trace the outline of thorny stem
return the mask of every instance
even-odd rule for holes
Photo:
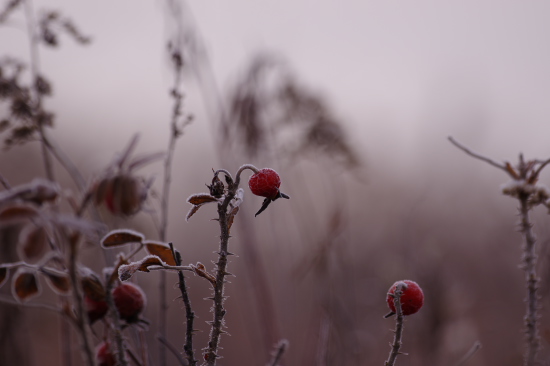
[[[94,357],[89,338],[89,325],[84,306],[82,291],[77,271],[77,263],[78,249],[80,236],[76,234],[69,238],[69,274],[75,307],[76,319],[76,326],[81,339],[81,347],[85,361],[88,366],[94,366]]]
[[[190,366],[194,366],[197,364],[197,360],[195,358],[193,346],[194,324],[195,314],[192,309],[190,300],[186,285],[185,278],[181,269],[178,273],[178,283],[180,291],[182,295],[182,299],[184,303],[186,315],[186,332],[185,343],[183,348]],[[170,245],[177,266],[181,266],[182,261],[180,253],[174,250],[172,243]]]
[[[117,350],[116,355],[118,365],[123,366],[128,366],[127,360],[125,356],[125,347],[121,328],[119,315],[115,305],[114,300],[112,296],[112,291],[114,282],[108,279],[106,289],[106,300],[113,322],[113,331]]]
[[[168,222],[168,207],[171,178],[171,170],[176,141],[181,134],[181,128],[177,126],[182,113],[181,108],[183,96],[179,90],[181,82],[181,75],[182,67],[181,56],[177,50],[171,54],[175,73],[174,84],[171,94],[174,99],[174,103],[173,108],[170,125],[170,134],[167,154],[165,159],[164,168],[164,177],[162,198],[161,207],[161,216],[159,234],[161,241],[166,241],[166,234]],[[159,284],[160,294],[160,304],[161,310],[159,316],[159,330],[161,337],[166,338],[167,310],[168,309],[166,291],[166,273],[162,272]],[[166,365],[166,350],[161,344],[159,349],[160,365],[162,366]]]
[[[218,205],[218,218],[220,230],[220,249],[218,253],[219,257],[216,267],[217,271],[214,287],[214,297],[213,295],[214,306],[213,310],[214,314],[214,318],[211,324],[210,340],[206,349],[205,357],[206,361],[205,365],[212,366],[216,364],[216,360],[219,356],[217,354],[220,336],[226,332],[222,330],[223,325],[223,321],[226,311],[223,306],[225,298],[224,294],[225,276],[229,274],[227,270],[228,256],[232,254],[228,252],[229,233],[228,220],[228,214],[227,209],[230,203],[235,197],[238,186],[238,182],[243,168],[241,168],[237,174],[237,179],[234,183],[229,185],[227,194],[223,202]]]
[[[400,349],[402,342],[402,337],[404,325],[404,318],[400,299],[404,289],[407,285],[403,282],[400,282],[396,287],[394,294],[394,303],[396,311],[396,328],[394,332],[394,339],[388,360],[385,362],[385,366],[393,366],[395,362],[398,355],[401,354]]]
[[[537,313],[537,287],[538,280],[535,267],[537,258],[535,250],[536,239],[532,231],[533,224],[530,222],[529,215],[530,207],[528,203],[529,194],[522,193],[519,198],[520,204],[520,230],[524,238],[523,248],[524,252],[523,257],[523,268],[525,272],[527,285],[527,306],[525,319],[527,344],[527,349],[524,362],[525,366],[534,366],[536,362],[536,357],[539,346],[539,341],[537,325],[538,318]]]

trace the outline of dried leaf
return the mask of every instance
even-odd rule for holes
[[[146,249],[149,254],[157,256],[165,263],[171,266],[175,266],[176,263],[171,250],[169,246],[165,243],[153,241],[148,240],[144,242]]]
[[[208,280],[214,287],[216,283],[216,278],[205,270],[205,266],[202,263],[198,262],[196,266],[191,265],[192,270],[199,276],[204,278]]]
[[[0,211],[0,222],[5,223],[15,223],[22,222],[34,218],[38,215],[38,211],[33,207],[26,205],[18,204],[20,205],[13,205],[6,207]]]
[[[126,229],[121,229],[119,230],[114,230],[108,233],[101,241],[101,245],[105,248],[133,243],[142,243],[145,239],[144,235],[138,232],[132,230]]]
[[[231,227],[234,221],[234,219],[239,210],[239,207],[234,207],[230,212],[228,218],[227,224],[228,228],[228,232],[230,232]]]
[[[165,264],[163,262],[158,256],[152,255],[151,255],[144,258],[143,259],[140,263],[138,270],[144,272],[149,272],[151,271],[147,268],[154,265],[156,265],[161,266]]]
[[[203,193],[199,194],[191,195],[187,200],[190,204],[197,205],[201,205],[207,203],[213,202],[217,202],[218,200],[217,198],[205,193]]]
[[[13,279],[13,287],[12,285],[13,296],[19,301],[26,301],[33,297],[38,295],[40,291],[39,285],[35,274],[31,272],[24,270],[19,270],[16,274]]]
[[[20,237],[20,243],[23,257],[30,262],[36,262],[40,260],[49,249],[48,240],[48,235],[46,230],[43,226],[27,225],[24,230],[22,230]]]
[[[190,221],[189,220],[199,209],[203,205],[196,205],[191,208],[186,217],[186,221]]]
[[[0,286],[1,286],[6,282],[8,273],[8,269],[5,267],[0,267]]]
[[[94,273],[91,269],[87,268],[81,268],[81,285],[85,295],[86,296],[94,300],[99,301],[104,300],[106,295],[106,291],[102,283],[97,274]]]
[[[125,281],[129,279],[138,271],[146,272],[150,272],[148,267],[153,266],[163,266],[164,264],[160,258],[154,255],[145,256],[141,261],[119,266],[118,272],[119,278],[121,281]]]
[[[45,275],[50,286],[56,293],[63,295],[68,294],[71,288],[69,279],[66,273],[49,268],[43,268],[42,271],[43,275]]]

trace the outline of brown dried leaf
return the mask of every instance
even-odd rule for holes
[[[12,289],[14,297],[19,301],[26,301],[35,296],[39,294],[40,290],[38,282],[35,274],[31,272],[23,271],[18,271],[13,279],[13,284]]]
[[[8,269],[4,267],[0,267],[0,286],[2,286],[6,281],[8,273]]]
[[[175,266],[176,263],[171,250],[169,246],[165,243],[148,240],[144,242],[146,249],[149,254],[157,256],[165,263],[171,266]]]
[[[157,266],[162,266],[165,264],[158,256],[154,255],[150,255],[142,259],[138,268],[139,271],[145,272],[149,272],[151,271],[147,268],[150,266],[159,265]]]
[[[203,205],[196,205],[191,208],[186,217],[186,221],[190,221],[189,220],[199,209]]]
[[[217,202],[217,198],[214,197],[208,194],[202,193],[204,194],[197,194],[190,196],[187,200],[190,204],[197,205],[201,205],[207,203],[213,202]]]
[[[41,259],[48,250],[49,249],[48,240],[48,236],[47,232],[45,228],[41,226],[28,225],[21,233],[20,240],[20,244],[22,247],[22,253],[24,257],[30,262],[35,262]]]
[[[101,241],[101,245],[105,248],[133,243],[142,243],[145,239],[144,235],[135,231],[127,229],[123,229],[119,230],[114,230],[108,233]]]
[[[32,206],[19,204],[20,205],[13,205],[6,207],[0,211],[0,222],[15,223],[25,221],[29,219],[34,218],[38,215],[38,211]]]
[[[50,286],[56,293],[63,295],[69,293],[71,287],[69,279],[66,273],[55,270],[48,268],[43,268],[42,272],[44,276],[45,275]]]
[[[198,262],[196,266],[191,265],[192,270],[199,276],[204,278],[208,280],[214,287],[216,283],[216,280],[214,276],[206,271],[205,267],[202,263]]]
[[[228,232],[230,232],[231,227],[234,221],[234,219],[239,210],[239,207],[235,207],[230,211],[227,224],[228,226]]]
[[[90,270],[87,270],[85,274],[81,278],[81,283],[85,296],[97,301],[105,300],[106,293],[105,289],[102,283],[97,275]]]

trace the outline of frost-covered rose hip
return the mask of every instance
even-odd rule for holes
[[[272,169],[268,168],[263,168],[256,173],[251,176],[249,180],[249,187],[253,194],[264,197],[269,198],[273,200],[279,195],[279,188],[281,184],[281,180],[279,174]]]
[[[265,197],[265,199],[260,210],[256,214],[256,216],[265,210],[271,202],[279,198],[290,198],[286,194],[282,193],[279,188],[281,184],[281,180],[279,174],[271,168],[263,168],[253,174],[249,180],[249,187],[253,194],[258,196]]]
[[[403,287],[402,294],[400,298],[403,315],[410,315],[418,312],[423,305],[424,301],[424,295],[422,290],[416,282],[409,280],[402,281],[398,281],[393,284],[389,290],[387,296],[387,303],[392,313],[387,316],[390,316],[396,313],[393,294],[394,294],[399,283],[405,283],[406,286]]]
[[[111,351],[109,342],[103,342],[97,347],[96,352],[96,357],[98,366],[114,366],[117,364],[116,359],[112,352]]]
[[[85,294],[84,299],[84,303],[87,314],[90,324],[92,324],[101,319],[107,314],[108,310],[108,306],[107,302],[103,299],[95,299]]]
[[[139,316],[145,307],[146,300],[144,292],[136,285],[132,283],[123,283],[114,289],[112,293],[114,302],[120,317],[122,319],[129,323],[136,322],[139,320]]]

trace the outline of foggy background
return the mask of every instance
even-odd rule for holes
[[[516,230],[516,202],[500,193],[500,186],[509,179],[502,172],[465,155],[446,141],[449,134],[474,150],[498,161],[516,162],[519,151],[528,159],[550,157],[549,130],[550,46],[547,2],[453,1],[376,2],[372,1],[189,1],[183,8],[184,24],[204,44],[206,55],[197,67],[184,67],[184,110],[196,117],[176,146],[168,237],[182,253],[184,263],[202,262],[211,269],[218,236],[214,207],[205,206],[186,224],[187,196],[206,191],[214,167],[234,172],[243,163],[272,167],[282,175],[282,189],[292,200],[275,202],[257,218],[252,216],[262,203],[246,189],[244,208],[237,217],[230,247],[238,256],[232,258],[228,270],[236,275],[226,289],[228,337],[223,336],[220,365],[262,365],[269,359],[270,345],[285,337],[290,343],[283,365],[382,365],[388,354],[394,323],[386,318],[385,292],[398,279],[413,279],[423,287],[426,297],[424,309],[406,320],[403,352],[398,365],[452,365],[478,340],[484,346],[467,365],[519,365],[523,355],[524,274],[520,271],[521,237]],[[172,82],[165,42],[175,30],[162,1],[34,1],[35,8],[57,9],[74,20],[83,33],[93,38],[86,48],[61,35],[58,49],[40,49],[40,68],[53,84],[55,94],[45,102],[56,114],[56,126],[50,133],[89,178],[96,177],[137,131],[141,135],[138,152],[166,150],[172,101],[168,93]],[[342,128],[344,140],[358,161],[347,167],[329,147],[293,154],[280,146],[296,137],[292,129],[248,155],[238,132],[232,132],[227,147],[222,143],[217,96],[228,109],[228,97],[257,55],[266,54],[280,61],[300,85],[322,100]],[[58,318],[39,309],[23,309],[18,338],[24,345],[23,364],[59,365]],[[1,151],[0,172],[13,186],[44,175],[38,143]],[[541,305],[541,360],[547,359],[550,330],[548,307],[548,215],[538,208],[534,217],[538,243]],[[190,277],[192,304],[198,316],[196,350],[206,345],[210,290],[203,279]],[[17,13],[13,22],[0,28],[1,54],[29,58],[23,15]],[[156,360],[157,273],[135,276],[148,295],[149,349]],[[127,221],[106,216],[111,228],[129,227],[156,239],[150,216],[142,213]],[[182,343],[185,314],[177,299],[169,305],[170,340],[177,345]],[[154,164],[139,173],[157,177],[154,188],[159,193],[162,180],[162,164]],[[99,248],[88,247],[84,262],[98,271]],[[179,295],[170,287],[177,277],[169,273],[169,301]],[[69,189],[72,185],[60,166],[55,168]],[[265,288],[256,287],[259,270],[265,277]]]

